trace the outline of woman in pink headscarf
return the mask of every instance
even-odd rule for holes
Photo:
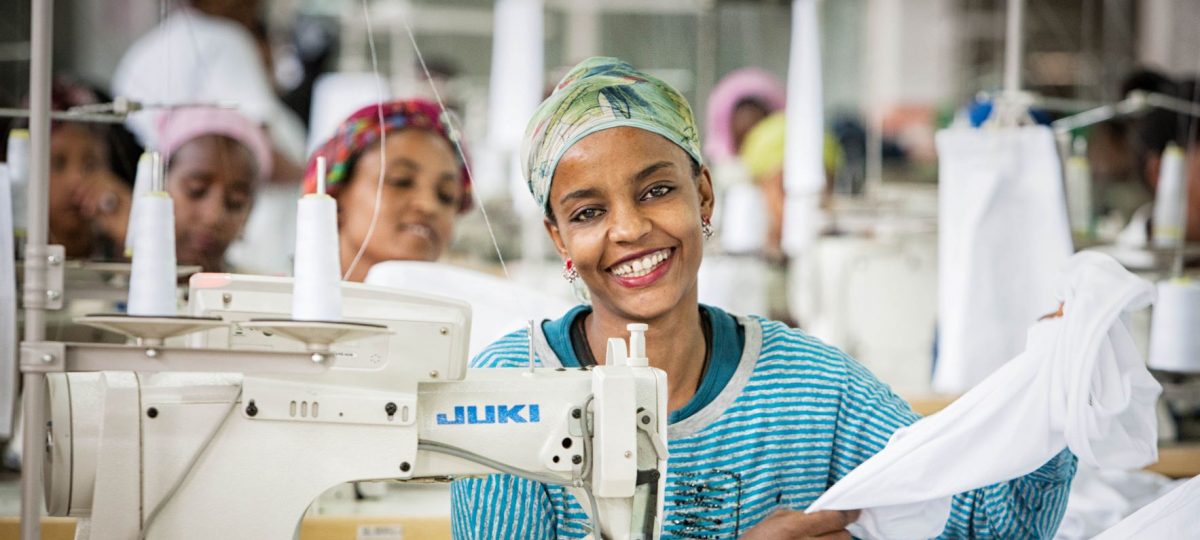
[[[759,68],[743,68],[731,72],[721,79],[710,94],[707,112],[707,128],[705,152],[710,160],[717,163],[736,157],[746,134],[760,121],[772,113],[785,108],[786,92],[784,85],[772,74]]]
[[[271,146],[262,128],[231,109],[202,107],[178,109],[162,117],[159,124],[157,146],[167,164],[166,189],[173,199],[176,225],[176,251],[179,264],[200,266],[209,272],[225,270],[225,251],[241,232],[248,218],[258,186],[272,173]]]

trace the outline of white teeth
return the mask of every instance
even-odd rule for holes
[[[655,252],[633,261],[626,262],[612,269],[612,273],[620,277],[629,278],[641,277],[648,274],[656,268],[670,256],[670,249],[664,249]]]
[[[427,239],[432,239],[432,230],[426,226],[418,224],[408,224],[403,227],[403,229],[412,234],[420,236]]]

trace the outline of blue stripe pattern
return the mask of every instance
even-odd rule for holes
[[[754,319],[762,328],[762,350],[748,382],[726,411],[713,422],[685,438],[670,440],[663,538],[734,539],[779,508],[807,509],[827,488],[884,447],[893,432],[919,418],[910,407],[864,367],[840,351],[779,322]],[[577,539],[586,536],[588,519],[578,501],[562,489],[502,474],[484,478],[459,480],[453,483],[452,531],[455,539]],[[1026,477],[956,495],[943,538],[1052,538],[1063,516],[1077,460],[1066,450]],[[481,353],[472,365],[489,368],[519,368],[528,364],[527,333],[523,330],[506,336]]]

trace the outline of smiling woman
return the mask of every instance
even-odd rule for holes
[[[603,359],[607,337],[624,335],[627,323],[647,323],[647,355],[652,365],[668,373],[669,456],[663,538],[849,538],[846,526],[858,516],[851,512],[802,512],[826,489],[884,446],[894,432],[918,419],[909,406],[867,370],[840,351],[781,323],[698,304],[697,283],[705,233],[714,202],[711,175],[704,165],[690,107],[676,89],[614,58],[592,58],[575,67],[537,111],[526,132],[524,163],[532,195],[545,211],[547,230],[565,264],[564,277],[585,283],[593,304],[574,308],[561,317],[503,337],[473,360],[474,367],[517,368],[528,365],[527,342],[532,341],[537,363],[549,367],[588,367]],[[505,475],[454,482],[453,531],[456,538],[581,539],[589,534],[584,507],[563,489]],[[1061,519],[1076,459],[1065,451],[1028,476],[956,496],[945,537],[1049,537]]]
[[[329,164],[327,179],[328,192],[338,200],[339,238],[342,270],[349,281],[362,281],[375,263],[391,260],[436,261],[452,239],[454,219],[471,205],[470,179],[441,119],[438,105],[419,99],[411,99],[366,106],[348,117],[339,127],[334,136],[312,154],[305,180],[305,191],[310,194],[316,190],[316,158],[323,155]],[[384,143],[380,144],[380,116],[383,120]],[[381,186],[381,155],[384,160]],[[353,264],[361,249],[361,260]],[[378,216],[373,218],[378,200]]]

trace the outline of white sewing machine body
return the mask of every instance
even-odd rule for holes
[[[624,361],[623,340],[616,361],[588,370],[539,369],[466,369],[470,311],[464,303],[404,291],[343,283],[346,319],[387,326],[388,333],[333,345],[310,361],[304,344],[242,322],[254,318],[286,316],[290,309],[291,279],[201,273],[191,280],[189,315],[222,317],[229,324],[191,335],[187,347],[64,345],[66,358],[133,352],[163,361],[195,354],[222,357],[287,354],[309,364],[297,372],[131,372],[51,373],[48,379],[50,420],[46,462],[46,500],[51,515],[79,517],[79,539],[133,539],[152,520],[147,539],[291,538],[310,503],[326,489],[343,482],[363,480],[434,480],[517,471],[539,480],[566,484],[584,505],[594,495],[603,538],[657,538],[662,514],[666,464],[666,376],[659,370]],[[169,492],[217,427],[213,439],[173,497]],[[155,520],[152,510],[171,496]],[[640,336],[633,339],[636,358]]]

